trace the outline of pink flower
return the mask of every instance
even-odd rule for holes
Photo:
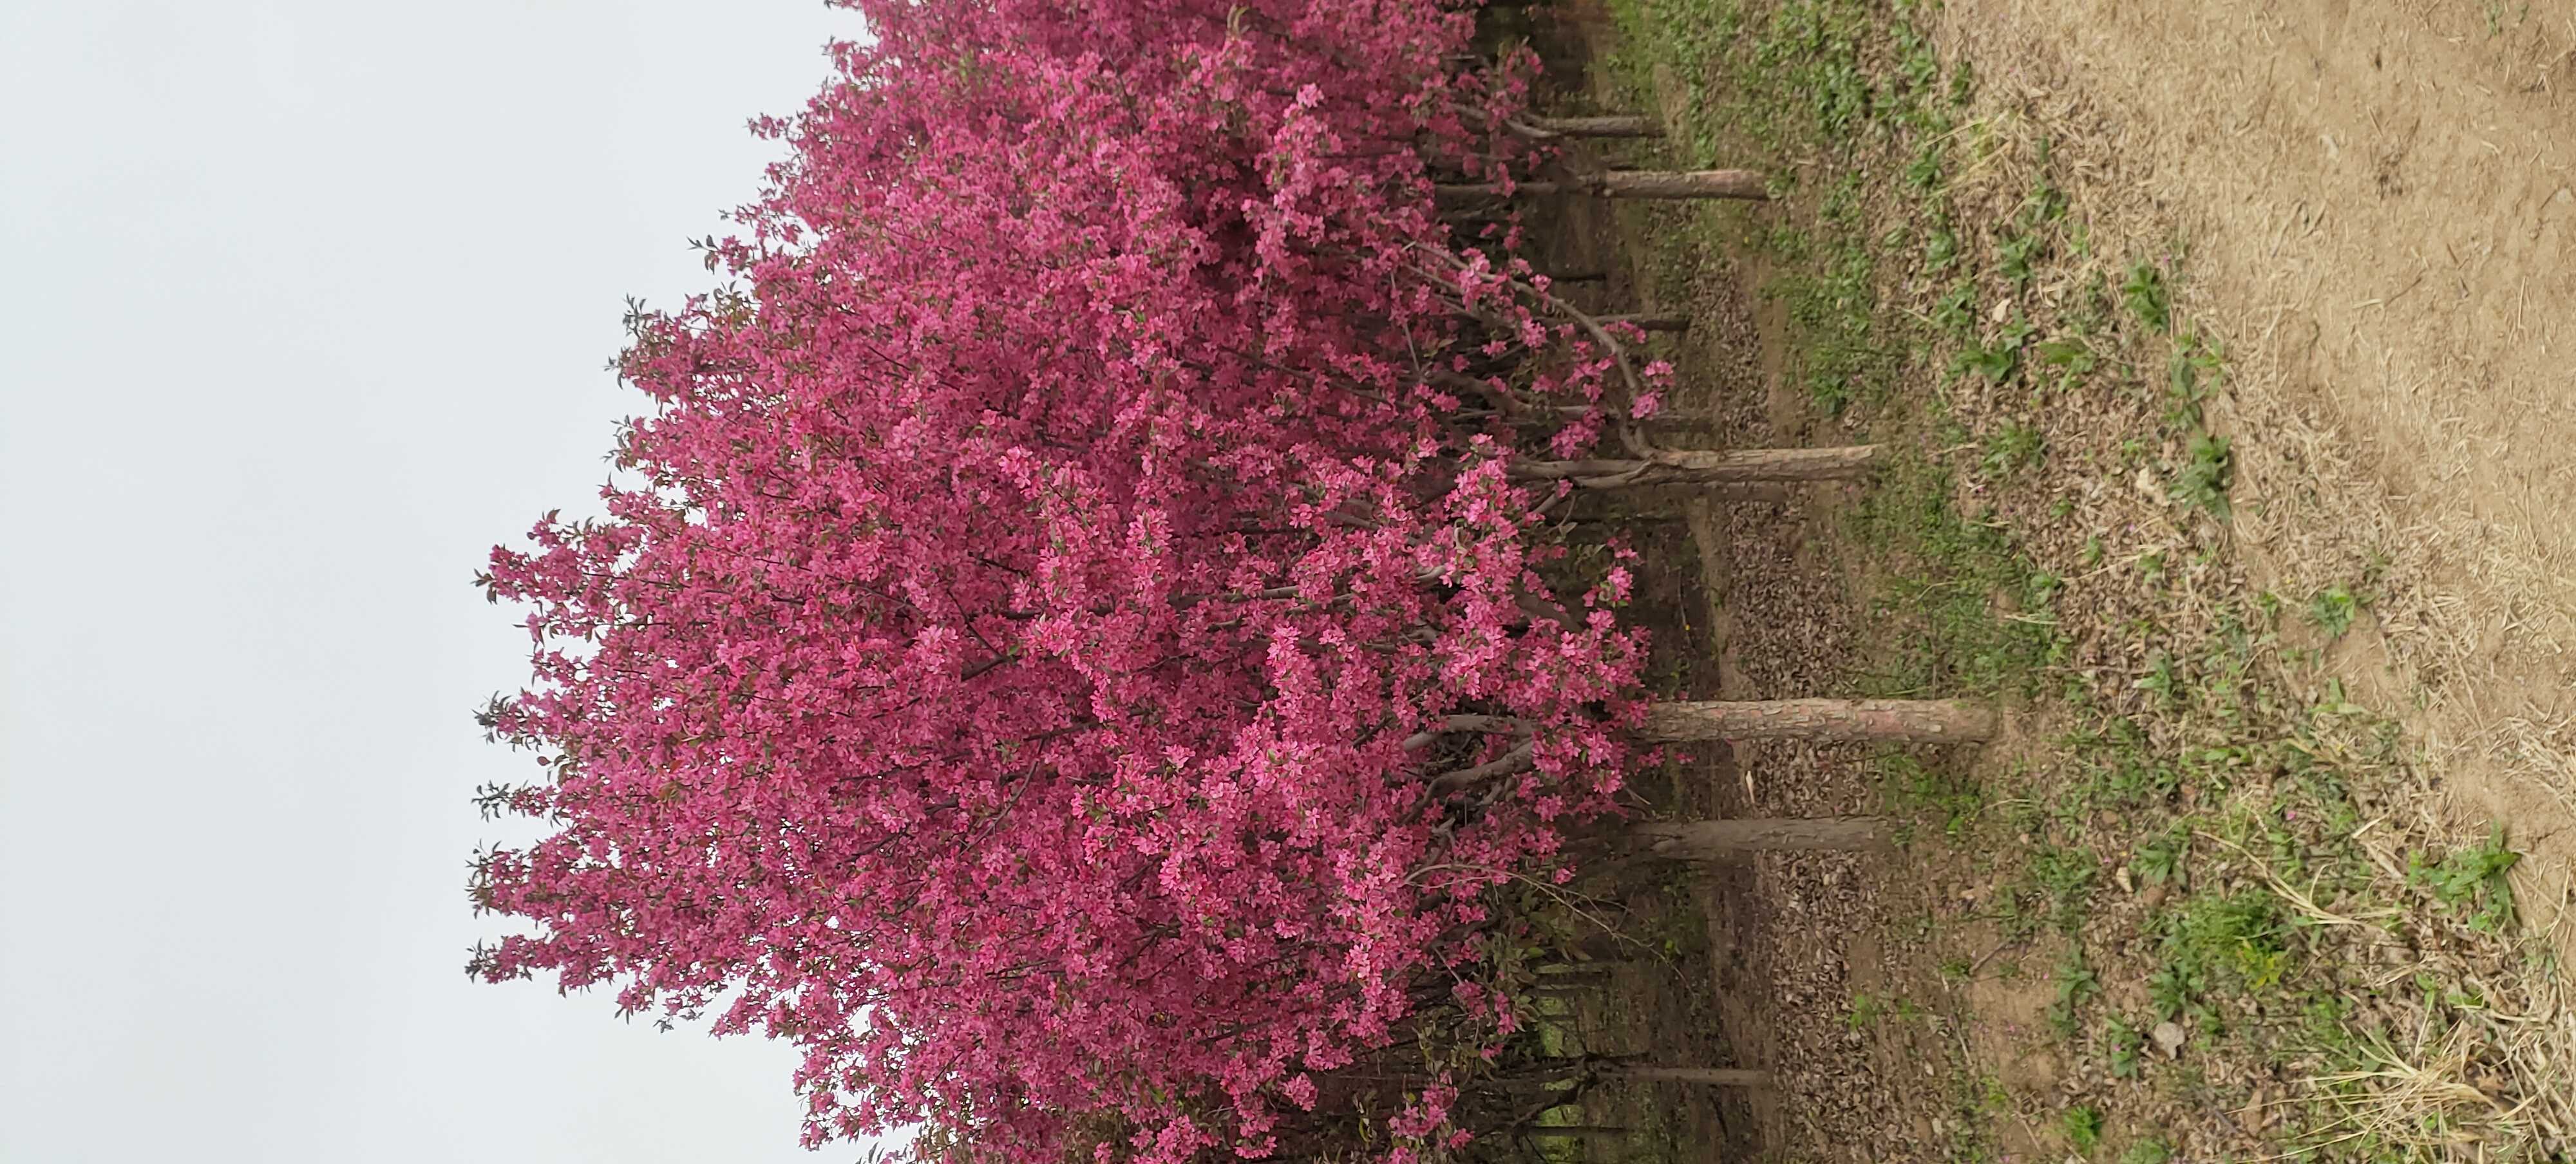
[[[919,1123],[1006,1164],[1051,1164],[1080,1149],[1146,1164],[1267,1155],[1332,1088],[1434,1015],[1492,1044],[1516,1024],[1499,995],[1452,1004],[1424,984],[1475,978],[1498,887],[1518,876],[1568,877],[1557,828],[1614,812],[1645,638],[1603,608],[1628,593],[1623,569],[1592,594],[1557,596],[1541,575],[1563,552],[1536,528],[1545,491],[1513,480],[1514,457],[1582,455],[1628,388],[1617,353],[1586,346],[1533,294],[1527,261],[1461,244],[1431,204],[1434,172],[1527,173],[1541,158],[1498,128],[1521,108],[1531,57],[1459,72],[1473,17],[1442,5],[1315,0],[1278,28],[1217,2],[945,5],[856,0],[879,39],[834,50],[840,74],[798,116],[761,123],[790,155],[709,260],[736,287],[637,318],[619,372],[643,394],[598,521],[539,523],[526,546],[493,551],[487,589],[526,608],[534,679],[487,713],[492,732],[547,759],[536,779],[491,801],[544,823],[545,836],[478,860],[477,905],[525,923],[476,957],[477,974],[608,985],[632,1013],[711,1013],[720,1034],[756,1030],[796,1043],[811,1142]],[[1432,792],[1433,766],[1511,746],[1443,726],[1467,713],[1529,724],[1544,764],[1471,816]],[[1520,365],[1535,399],[1601,406],[1545,438],[1492,423],[1496,402],[1424,375]],[[1379,1129],[1417,1143],[1457,1143],[1444,1082]],[[1112,1145],[1075,1138],[1097,1126],[1127,1129]],[[1530,608],[1583,610],[1571,627]]]

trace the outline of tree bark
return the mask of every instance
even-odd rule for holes
[[[1428,747],[1444,734],[1459,733],[1516,734],[1527,732],[1527,728],[1520,720],[1509,717],[1477,714],[1448,715],[1437,728],[1417,733],[1404,739],[1401,746],[1408,751],[1418,751]]]
[[[1658,199],[1714,199],[1767,200],[1767,179],[1758,171],[1734,169],[1688,171],[1615,171],[1586,175],[1564,180],[1536,180],[1517,182],[1510,193],[1514,195],[1541,196],[1568,193],[1610,198]],[[1436,193],[1453,198],[1504,197],[1505,191],[1496,183],[1441,184]]]
[[[1755,1069],[1687,1067],[1639,1067],[1610,1067],[1600,1074],[1604,1081],[1642,1083],[1665,1082],[1734,1087],[1764,1087],[1769,1085],[1771,1076],[1765,1071]]]
[[[1433,794],[1443,796],[1470,788],[1489,780],[1526,771],[1534,766],[1533,746],[1525,742],[1494,761],[1441,774],[1430,781]]]
[[[1611,138],[1637,138],[1662,136],[1662,129],[1650,118],[1640,115],[1607,115],[1570,117],[1537,117],[1526,119],[1525,124],[1545,134],[1572,137]]]
[[[1992,738],[2000,724],[1998,714],[1986,704],[1956,700],[1795,700],[1672,702],[1654,704],[1636,738],[1651,742],[1763,739],[1904,742],[1980,742]]]
[[[1631,835],[1654,855],[1680,860],[1715,861],[1737,860],[1765,851],[1854,851],[1881,847],[1885,842],[1881,819],[1866,817],[1811,818],[1642,822],[1630,827]]]
[[[1650,463],[1681,473],[1706,473],[1723,480],[1839,480],[1866,476],[1880,458],[1881,445],[1858,445],[1817,448],[1718,451],[1694,450],[1666,450],[1655,453]]]
[[[1688,316],[1613,315],[1599,317],[1599,322],[1605,325],[1622,322],[1631,324],[1646,332],[1687,332],[1692,324]]]
[[[1574,1138],[1624,1138],[1631,1134],[1631,1129],[1625,1126],[1560,1124],[1556,1125],[1530,1124],[1519,1129],[1525,1134],[1536,1136],[1550,1136]]]
[[[1652,460],[1598,459],[1555,461],[1520,460],[1506,470],[1513,478],[1525,480],[1568,480],[1585,488],[1612,488],[1664,484],[1730,484],[1734,483],[1845,480],[1865,476],[1879,459],[1880,445],[1863,445],[1826,448],[1664,452]]]
[[[1699,495],[1714,501],[1728,503],[1785,503],[1792,499],[1794,492],[1784,484],[1773,482],[1753,482],[1749,483],[1724,483],[1700,487]],[[1685,516],[1677,515],[1673,520],[1686,520]]]

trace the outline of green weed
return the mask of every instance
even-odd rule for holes
[[[2071,934],[2082,926],[2099,869],[2099,858],[2089,849],[2042,845],[2033,854],[2028,865],[2028,879],[2040,910],[2033,921],[2047,924]]]
[[[2059,369],[2071,377],[2082,377],[2090,374],[2100,366],[2100,357],[2092,348],[2086,333],[2080,329],[2071,329],[2057,337],[2036,345],[2033,353],[2042,364]]]
[[[2171,310],[2170,295],[2161,271],[2151,263],[2141,261],[2131,264],[2121,289],[2122,301],[2137,320],[2152,331],[2161,334],[2169,330]]]
[[[2044,440],[2036,428],[2020,422],[2007,422],[1988,435],[1981,464],[1989,478],[2010,479],[2023,470],[2036,466],[2045,453]]]
[[[2172,492],[2176,502],[2200,508],[2223,520],[2230,516],[2230,504],[2227,491],[2232,477],[2232,457],[2229,438],[2203,432],[2195,435],[2190,442],[2185,463],[2173,483]]]
[[[2080,947],[2072,946],[2058,967],[2055,979],[2055,997],[2048,1010],[2048,1018],[2053,1029],[2063,1038],[2071,1038],[2081,1030],[2081,1010],[2085,1003],[2101,992],[2099,979],[2084,958]]]
[[[1876,760],[1883,794],[1894,807],[1912,814],[1938,816],[1943,834],[1954,840],[1963,837],[1983,808],[1983,795],[1973,782],[1950,771],[1930,765],[1910,753],[1889,750]]]
[[[1961,339],[1973,334],[1976,325],[1975,286],[1972,280],[1963,279],[1953,285],[1936,300],[1930,317],[1932,324],[1944,334]]]
[[[2183,693],[2174,658],[2167,652],[2160,651],[2151,656],[2147,671],[2134,681],[2132,687],[2155,695],[2166,708],[2181,705]]]
[[[2169,1164],[2173,1157],[2173,1149],[2167,1141],[2160,1137],[2153,1137],[2135,1142],[2121,1155],[2120,1164]]]
[[[2503,830],[2499,823],[2484,842],[2459,849],[2437,861],[2427,861],[2421,853],[2410,857],[2409,882],[2427,891],[2443,908],[2462,913],[2472,928],[2484,932],[2501,932],[2512,924],[2515,908],[2506,874],[2522,857],[2505,846]]]
[[[2061,1118],[2061,1126],[2071,1147],[2078,1153],[2088,1155],[2099,1147],[2105,1121],[2100,1109],[2089,1106],[2079,1106],[2065,1111]]]
[[[1856,1030],[1873,1025],[1879,1020],[1883,1011],[1883,1002],[1874,995],[1864,992],[1854,993],[1845,1021],[1847,1027]]]
[[[2311,600],[2306,611],[2307,622],[2325,632],[2331,638],[2341,638],[2352,626],[2364,604],[2362,600],[2346,585],[2337,584],[2319,591]]]
[[[2141,1073],[2144,1037],[2137,1028],[2114,1016],[2108,1022],[2105,1038],[2106,1050],[2106,1068],[2115,1079],[2136,1079]]]
[[[2132,874],[2144,885],[2161,885],[2173,883],[2181,872],[2183,862],[2188,850],[2189,834],[2187,830],[2176,828],[2149,839],[2141,844],[2131,864]]]
[[[2160,1017],[2169,1019],[2188,1012],[2213,1019],[2212,994],[2223,987],[2255,992],[2277,985],[2289,971],[2291,955],[2287,942],[2289,926],[2275,898],[2264,890],[2247,889],[2225,894],[2196,894],[2157,919],[2163,964],[2148,980]]]

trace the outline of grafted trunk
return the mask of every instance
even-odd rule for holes
[[[1544,196],[1567,193],[1609,198],[1660,199],[1712,199],[1767,200],[1767,180],[1760,172],[1735,168],[1691,171],[1610,171],[1561,180],[1534,180],[1514,183],[1511,195]],[[1436,193],[1451,198],[1504,197],[1505,191],[1497,183],[1442,184]]]
[[[1768,1072],[1756,1069],[1731,1068],[1638,1066],[1607,1068],[1600,1077],[1607,1081],[1642,1083],[1667,1082],[1715,1086],[1744,1087],[1764,1087],[1770,1084]]]
[[[1636,737],[1651,742],[1680,742],[1722,739],[1785,739],[1897,742],[1980,742],[1993,737],[2000,718],[1988,704],[1955,700],[1859,700],[1795,699],[1764,701],[1687,701],[1654,704]]]
[[[1661,127],[1648,117],[1640,115],[1602,115],[1570,117],[1537,117],[1526,119],[1525,124],[1543,134],[1572,137],[1605,138],[1633,138],[1658,137],[1662,135]]]
[[[1706,861],[1738,860],[1765,851],[1846,851],[1878,848],[1886,842],[1882,820],[1870,817],[1807,818],[1642,822],[1630,827],[1631,836],[1650,853],[1677,860]]]
[[[1880,458],[1880,445],[1862,445],[1831,448],[1661,452],[1652,460],[1592,459],[1558,461],[1516,460],[1506,472],[1521,480],[1567,480],[1585,488],[1614,488],[1666,484],[1705,484],[1845,480],[1865,476]]]

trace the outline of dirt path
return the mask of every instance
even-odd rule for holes
[[[2275,588],[2293,600],[2339,583],[2370,600],[2377,633],[2349,636],[2331,662],[2370,702],[2399,711],[2445,773],[2425,804],[2457,829],[2505,820],[2530,859],[2518,873],[2526,911],[2546,926],[2565,908],[2576,850],[2576,568],[2576,186],[2576,4],[2503,1],[1949,0],[1939,18],[1945,54],[1975,63],[1990,107],[2015,109],[2033,131],[2097,143],[2078,203],[2120,209],[2097,220],[2164,223],[2172,234],[2137,244],[2179,254],[2179,315],[2209,323],[2228,346],[2232,381],[2218,420],[2240,433],[2237,539]],[[2560,948],[2576,957],[2576,927],[2563,927]]]

